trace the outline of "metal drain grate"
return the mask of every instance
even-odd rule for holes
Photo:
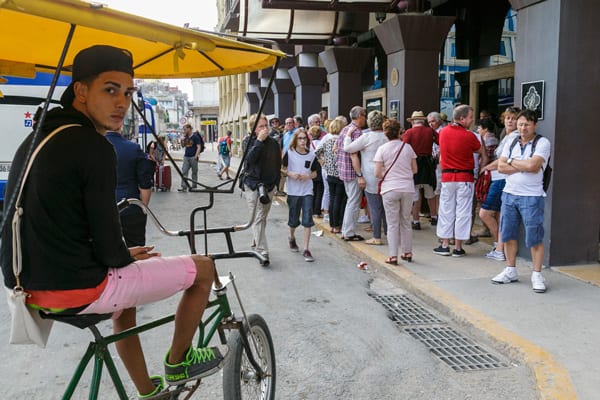
[[[417,327],[404,329],[408,334],[425,344],[430,350],[435,355],[456,371],[467,371],[486,370],[502,368],[508,368],[509,365],[501,360],[478,345],[468,338],[462,335],[450,327]]]
[[[390,319],[400,325],[420,325],[445,323],[443,321],[406,295],[382,295],[368,294],[373,298],[384,306],[389,313]]]

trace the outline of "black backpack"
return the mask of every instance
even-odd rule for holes
[[[543,189],[546,193],[551,180],[552,172],[552,168],[550,165],[550,160],[551,158],[550,155],[545,169],[543,169]],[[534,154],[537,142],[543,136],[537,133],[532,144],[531,150],[530,157]],[[513,141],[509,149],[509,156],[511,155],[514,147],[520,139],[518,135]]]

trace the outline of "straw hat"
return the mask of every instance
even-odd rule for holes
[[[440,114],[439,112],[441,120],[445,122],[449,122],[448,119],[447,115],[445,113],[441,112]]]
[[[411,123],[414,121],[412,120],[426,120],[426,116],[424,115],[423,111],[413,111],[413,112],[410,118],[407,118],[407,121]]]

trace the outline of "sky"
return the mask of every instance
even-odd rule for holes
[[[191,27],[209,31],[213,31],[217,23],[217,15],[216,0],[169,0],[165,1],[159,0],[100,0],[101,3],[118,10],[177,26],[183,26],[186,22]],[[178,86],[183,92],[188,94],[188,100],[192,101],[193,95],[191,79],[168,79],[172,86]]]

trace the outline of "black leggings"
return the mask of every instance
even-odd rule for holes
[[[327,176],[327,180],[329,187],[330,200],[329,203],[329,223],[332,228],[341,228],[347,199],[344,184],[339,178],[331,176]]]

